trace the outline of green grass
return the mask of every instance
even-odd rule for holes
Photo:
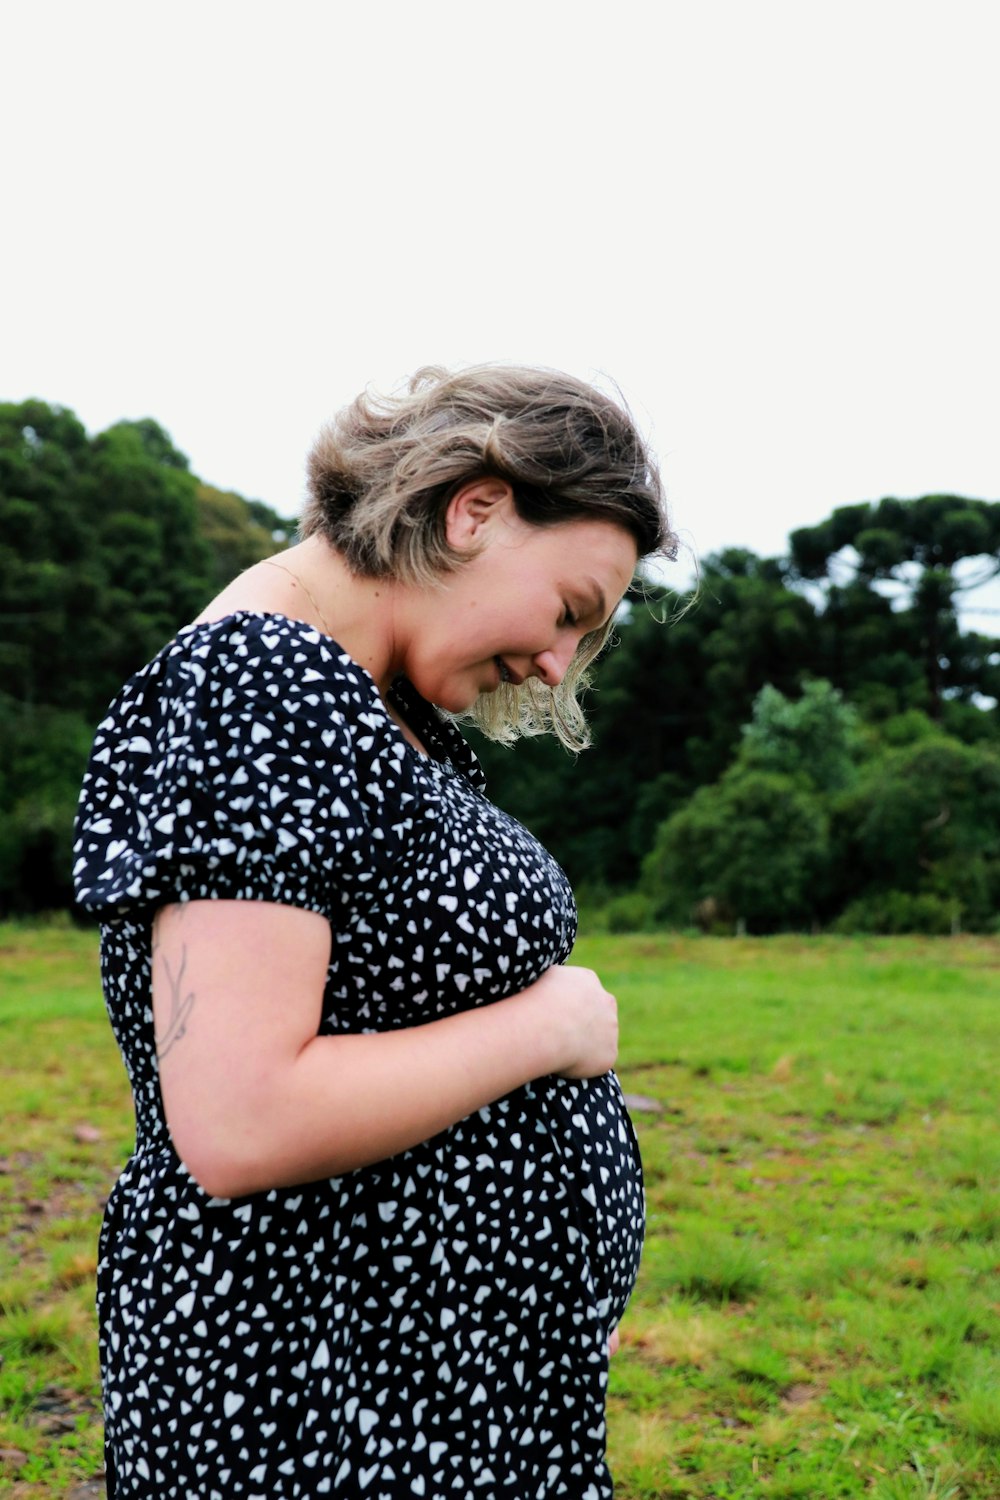
[[[54,923],[44,927],[0,925],[0,1093],[3,1103],[0,1149],[0,1449],[19,1450],[28,1460],[0,1462],[0,1496],[66,1498],[76,1484],[103,1469],[93,1297],[97,1239],[104,1199],[132,1142],[131,1105],[122,1066],[105,1018],[99,984],[95,934]],[[90,1143],[76,1138],[81,1125],[99,1130],[101,1139]]]
[[[593,965],[620,1000],[623,1038],[619,1069],[626,1090],[658,1101],[661,1110],[636,1114],[647,1179],[648,1235],[641,1276],[611,1369],[608,1446],[619,1500],[752,1500],[768,1496],[822,1500],[998,1500],[1000,1488],[1000,1146],[995,1117],[1000,1065],[1000,941],[983,939],[692,939],[614,936],[581,940],[573,961]],[[0,1445],[29,1455],[16,1477],[0,1478],[0,1496],[56,1500],[101,1466],[91,1280],[101,1201],[131,1143],[129,1096],[100,1000],[93,933],[0,926],[0,1087],[4,1100],[0,1286]],[[80,1124],[101,1131],[94,1144],[76,1138]]]
[[[649,1227],[643,1268],[610,1378],[609,1444],[619,1500],[680,1496],[733,1500],[762,1496],[896,1500],[998,1500],[1000,1485],[1000,1140],[996,1127],[997,1074],[1000,1069],[1000,945],[994,940],[684,940],[635,936],[581,941],[573,959],[594,966],[620,999],[623,1037],[619,1069],[626,1090],[658,1100],[663,1110],[636,1116],[647,1176]]]

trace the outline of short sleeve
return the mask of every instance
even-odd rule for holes
[[[107,918],[168,902],[195,899],[248,899],[292,905],[330,915],[366,835],[366,813],[358,794],[354,731],[375,686],[354,664],[323,645],[325,638],[294,622],[232,617],[208,626],[190,627],[127,685],[98,729],[81,793],[76,826],[74,881],[80,907]]]

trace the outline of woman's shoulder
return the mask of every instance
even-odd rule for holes
[[[330,870],[340,869],[370,829],[372,814],[362,796],[369,783],[393,780],[392,748],[374,740],[366,725],[379,726],[372,679],[329,638],[300,621],[248,612],[185,627],[126,685],[98,729],[84,777],[77,817],[74,874],[79,902],[93,911],[118,913],[167,899],[248,898],[285,901],[323,911],[329,905]]]
[[[224,672],[246,672],[248,668],[259,667],[264,670],[286,666],[290,677],[294,668],[318,671],[324,679],[349,681],[363,687],[368,695],[376,686],[369,673],[336,641],[311,624],[271,611],[240,609],[218,618],[198,621],[182,628],[159,654],[170,660],[210,661]]]
[[[232,709],[236,700],[263,699],[277,708],[319,705],[350,721],[370,710],[379,693],[373,679],[338,643],[309,624],[277,613],[239,610],[222,617],[185,626],[163,646],[154,658],[131,677],[111,706],[105,720],[122,720],[141,706],[147,711],[155,698],[165,705],[173,700],[196,698],[201,713],[214,714]]]

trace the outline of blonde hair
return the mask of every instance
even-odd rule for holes
[[[634,537],[639,557],[676,554],[656,466],[628,412],[610,397],[572,376],[540,368],[484,365],[453,372],[429,366],[416,372],[402,394],[382,397],[365,391],[323,428],[308,459],[308,495],[299,526],[303,537],[318,533],[336,548],[354,573],[433,588],[464,559],[446,540],[446,513],[451,496],[468,481],[489,476],[510,483],[516,512],[528,523],[544,526],[588,518],[614,522]],[[488,736],[509,744],[520,736],[551,732],[570,750],[584,749],[591,737],[579,701],[589,666],[610,636],[610,626],[584,638],[562,682],[554,691],[534,679],[480,696],[468,716]]]

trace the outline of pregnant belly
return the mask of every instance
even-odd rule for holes
[[[580,1232],[589,1254],[601,1316],[607,1318],[609,1330],[621,1319],[636,1281],[643,1239],[645,1210],[641,1161],[636,1137],[616,1074],[610,1073],[599,1078],[579,1081],[550,1077],[528,1087],[535,1094],[558,1149],[564,1167]]]
[[[581,1081],[549,1077],[528,1084],[411,1151],[362,1173],[365,1223],[378,1231],[379,1253],[369,1264],[375,1280],[390,1290],[398,1270],[437,1307],[450,1306],[458,1323],[466,1323],[476,1307],[499,1325],[525,1322],[535,1340],[542,1316],[568,1319],[567,1328],[579,1328],[578,1317],[603,1327],[605,1336],[623,1315],[637,1277],[644,1230],[644,1191],[639,1150],[617,1078],[613,1073]]]

